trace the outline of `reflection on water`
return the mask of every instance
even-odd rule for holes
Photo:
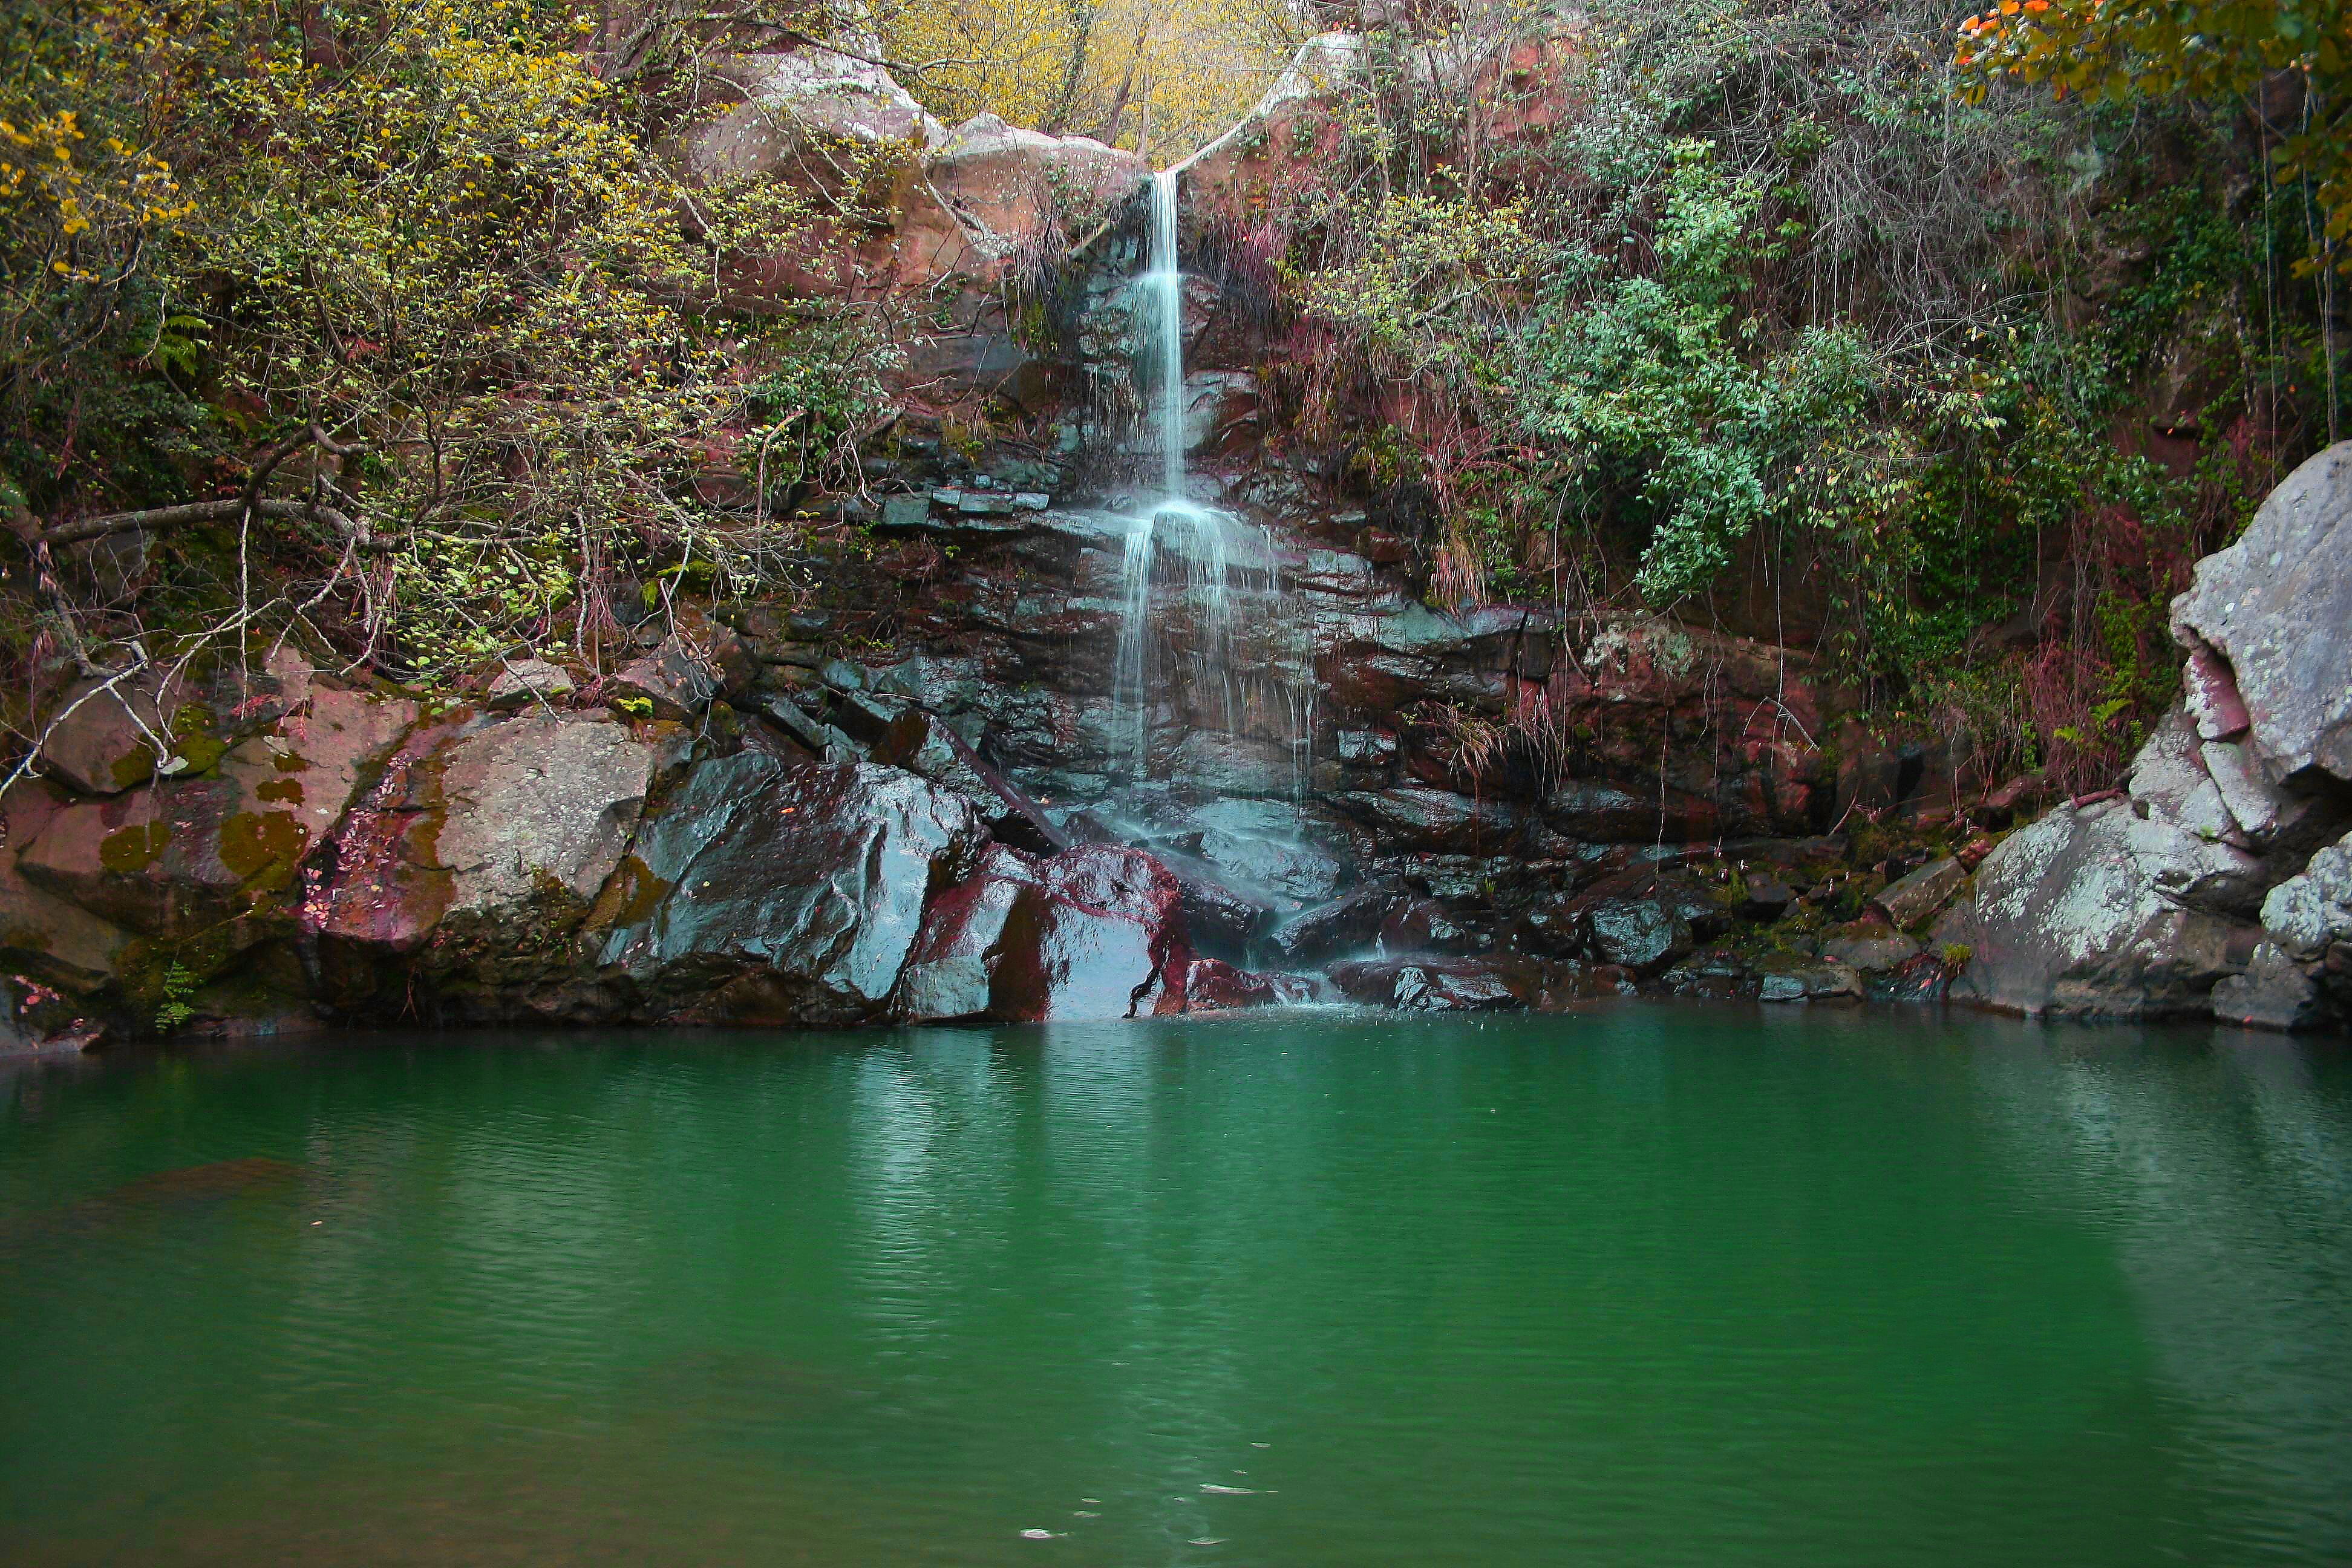
[[[1399,1023],[1333,1016],[845,1037],[635,1035],[382,1039],[37,1068],[0,1080],[0,1561],[192,1563],[2339,1563],[2352,1558],[2352,1068],[2343,1047],[2200,1032],[2043,1030],[1981,1019],[1631,1007],[1572,1019]]]
[[[1984,1078],[2009,1110],[2023,1163],[2061,1173],[2108,1237],[2169,1397],[2178,1401],[2181,1436],[2237,1478],[2209,1498],[2234,1539],[2293,1555],[2300,1542],[2351,1542],[2343,1527],[2352,1479],[2352,1409],[2342,1398],[2352,1357],[2352,1126],[2345,1112],[2341,1061],[2329,1064],[2336,1092],[2326,1094],[2307,1047],[2257,1035],[2229,1033],[2213,1047],[2150,1073],[2127,1054],[1987,1053]]]

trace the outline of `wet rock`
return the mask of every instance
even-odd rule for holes
[[[941,895],[928,916],[907,963],[896,1010],[911,1021],[985,1018],[1010,1023],[1119,1018],[1133,1016],[1178,951],[1177,910],[1182,895],[1175,879],[1149,854],[1092,844],[1033,862],[1000,847],[992,847],[975,877]]]
[[[1876,1001],[1927,1003],[1942,1000],[1949,984],[1950,974],[1946,965],[1935,955],[1920,953],[1885,972],[1865,976],[1870,996]]]
[[[1478,799],[1414,783],[1375,792],[1342,792],[1330,797],[1331,805],[1368,825],[1385,846],[1444,853],[1475,853],[1507,847],[1520,839],[1525,825],[1519,812],[1507,802]]]
[[[999,844],[985,847],[973,876],[940,893],[925,914],[923,926],[901,972],[893,1005],[895,1016],[912,1022],[956,1021],[991,1016],[996,973],[1015,906],[1038,885],[1032,859]]]
[[[1761,978],[1759,999],[1770,1003],[1784,1003],[1860,999],[1865,992],[1860,976],[1853,967],[1831,958],[1779,957],[1768,961],[1759,968]]]
[[[2192,585],[2171,607],[2176,632],[2195,655],[2200,645],[2224,663],[2247,716],[2246,742],[2271,780],[2284,784],[2316,772],[2352,781],[2352,442],[2342,442],[2308,459],[2271,494],[2238,542],[2198,563]],[[2235,716],[2209,662],[2193,683],[2205,711],[2205,727],[2222,738],[2234,728]]]
[[[1034,853],[1050,854],[1069,847],[1071,837],[1049,819],[1038,804],[982,761],[978,752],[950,727],[921,709],[908,707],[897,713],[873,748],[872,761],[903,768],[965,795],[978,809],[994,835],[1000,839]]]
[[[845,733],[829,723],[815,718],[789,696],[776,696],[761,704],[758,710],[815,761],[835,763],[845,763],[863,757],[866,750]]]
[[[528,658],[507,664],[491,682],[483,706],[490,712],[505,712],[545,703],[561,703],[571,697],[575,688],[571,676],[561,668],[540,658]]]
[[[1371,946],[1392,912],[1412,903],[1412,894],[1400,879],[1372,883],[1294,915],[1272,932],[1271,944],[1291,963],[1312,964]]]
[[[1391,909],[1381,923],[1378,941],[1386,951],[1464,952],[1492,944],[1476,929],[1454,916],[1442,902],[1430,899],[1418,899]]]
[[[1172,963],[1168,968],[1166,990],[1157,1009],[1160,1014],[1223,1012],[1261,1006],[1302,1003],[1311,998],[1311,985],[1298,977],[1252,973],[1218,959],[1188,956]]]
[[[1488,1011],[1525,1009],[1534,976],[1482,960],[1416,957],[1342,963],[1332,967],[1328,978],[1347,999],[1363,1005],[1415,1012]]]
[[[1633,792],[1606,783],[1585,781],[1564,785],[1546,796],[1541,806],[1544,818],[1557,832],[1591,843],[1647,843],[1660,838],[1677,843],[1709,836],[1713,830],[1717,814],[1711,803],[1675,789]]]
[[[2109,800],[2078,808],[2063,807],[2008,837],[1981,863],[1972,900],[1958,903],[1936,931],[1936,943],[1966,948],[1967,966],[1951,986],[1952,999],[2035,1016],[2151,1017],[2202,1012],[2213,984],[2242,968],[2250,942],[2241,924],[2168,898],[2135,854],[2135,830],[2142,826],[2126,802]]]
[[[1178,880],[1181,892],[1179,910],[1189,942],[1209,952],[1238,954],[1274,923],[1277,911],[1265,899],[1227,886],[1219,879],[1217,868],[1202,858],[1163,850],[1154,855]]]
[[[1287,747],[1211,730],[1194,730],[1181,739],[1167,760],[1167,775],[1171,783],[1213,796],[1289,800],[1296,793],[1299,783],[1295,758]]]
[[[1654,972],[1692,949],[1694,936],[1688,924],[1666,900],[1654,897],[1606,896],[1583,901],[1580,910],[1588,930],[1591,949],[1603,961],[1639,973]]]
[[[1720,950],[1701,951],[1658,975],[1657,982],[1674,994],[1713,1000],[1754,999],[1761,983],[1734,953]]]
[[[667,637],[651,655],[625,665],[607,681],[607,697],[614,708],[635,716],[688,722],[707,710],[719,689],[719,677],[702,650],[681,635]]]
[[[788,769],[772,754],[751,749],[698,765],[661,815],[645,823],[621,873],[627,906],[602,945],[601,961],[628,977],[651,1016],[821,1024],[855,1023],[881,1014],[920,929],[929,891],[962,879],[985,838],[985,826],[963,797],[903,770],[869,763]]]
[[[1967,873],[1956,858],[1948,858],[1932,860],[1881,890],[1869,901],[1897,930],[1907,930],[1934,917],[1967,883]]]

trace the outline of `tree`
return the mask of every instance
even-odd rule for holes
[[[129,0],[110,6],[30,6],[16,24],[29,67],[12,70],[0,108],[0,465],[13,526],[44,564],[58,548],[119,532],[228,529],[236,612],[212,629],[236,632],[264,616],[254,563],[278,567],[273,619],[340,620],[351,650],[431,679],[523,645],[561,649],[592,633],[604,600],[587,580],[662,557],[741,574],[766,548],[757,528],[720,527],[690,483],[745,424],[763,376],[799,394],[769,419],[797,426],[784,451],[822,450],[879,395],[869,343],[833,324],[730,314],[719,287],[729,256],[781,250],[806,214],[783,184],[687,186],[653,152],[646,93],[618,80],[633,59],[661,58],[668,89],[695,52],[637,35],[599,58],[597,6],[492,0],[427,0],[319,8]],[[70,616],[51,616],[84,658]]]
[[[2326,239],[2315,248],[2330,257],[2352,241],[2352,6],[2344,0],[2003,0],[1960,24],[1957,64],[1974,77],[1971,91],[1980,97],[1991,79],[2002,76],[2051,84],[2059,92],[2097,100],[2181,93],[2202,100],[2249,96],[2282,72],[2301,81],[2302,99],[2295,122],[2273,151],[2274,171],[2280,181],[2309,180],[2324,223]],[[2352,268],[2352,250],[2344,250],[2335,265]]]

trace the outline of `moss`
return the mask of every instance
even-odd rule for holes
[[[303,787],[298,781],[289,778],[273,780],[258,785],[254,792],[256,798],[262,801],[296,805],[302,804],[304,797]]]
[[[656,876],[639,856],[625,855],[600,894],[584,924],[590,929],[600,930],[643,924],[650,919],[673,885]]]
[[[100,863],[110,873],[128,876],[145,870],[159,861],[169,843],[170,830],[165,824],[156,821],[131,824],[107,836],[99,846]]]
[[[301,823],[289,812],[236,813],[222,823],[218,838],[221,863],[244,883],[278,886],[290,878],[293,866],[307,847],[309,835]]]
[[[1954,974],[1963,973],[1974,956],[1972,947],[1968,943],[1954,942],[1944,944],[1940,952],[1940,958],[1946,969]]]
[[[111,779],[118,789],[128,789],[143,782],[152,775],[155,758],[146,745],[134,748],[115,761],[110,770]]]
[[[173,717],[171,729],[173,742],[186,764],[181,772],[183,776],[209,772],[228,750],[228,745],[212,731],[213,715],[202,706],[193,703],[183,706]]]

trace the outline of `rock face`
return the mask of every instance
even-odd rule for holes
[[[435,842],[436,860],[448,873],[451,892],[444,913],[506,923],[522,910],[539,906],[541,919],[551,918],[551,905],[568,910],[576,921],[617,866],[641,810],[652,773],[655,751],[617,724],[556,718],[522,718],[465,735],[445,752],[439,774],[444,820]]]
[[[2198,563],[2193,585],[2173,606],[2173,625],[2192,650],[2209,650],[2225,662],[2240,704],[2216,704],[2208,725],[2225,739],[2241,706],[2252,752],[2272,782],[2288,784],[2316,772],[2352,782],[2352,442],[2343,442],[2304,463],[2266,500],[2239,542]]]
[[[248,915],[292,888],[298,866],[343,817],[363,776],[380,763],[416,716],[414,703],[318,687],[291,714],[220,755],[205,775],[171,781],[113,798],[72,804],[57,812],[20,850],[17,868],[27,880],[109,921],[149,936],[175,939]]]
[[[2126,800],[2057,811],[2011,836],[1978,866],[1974,902],[1958,908],[1937,936],[1972,951],[1951,995],[2011,1010],[2120,1016],[2206,1014],[2269,1027],[2317,1027],[2331,1020],[2331,901],[2343,850],[2321,846],[2352,816],[2352,442],[2310,458],[2270,496],[2240,542],[2198,563],[2193,587],[2172,605],[2173,630],[2188,652],[2183,698],[2133,762]]]

